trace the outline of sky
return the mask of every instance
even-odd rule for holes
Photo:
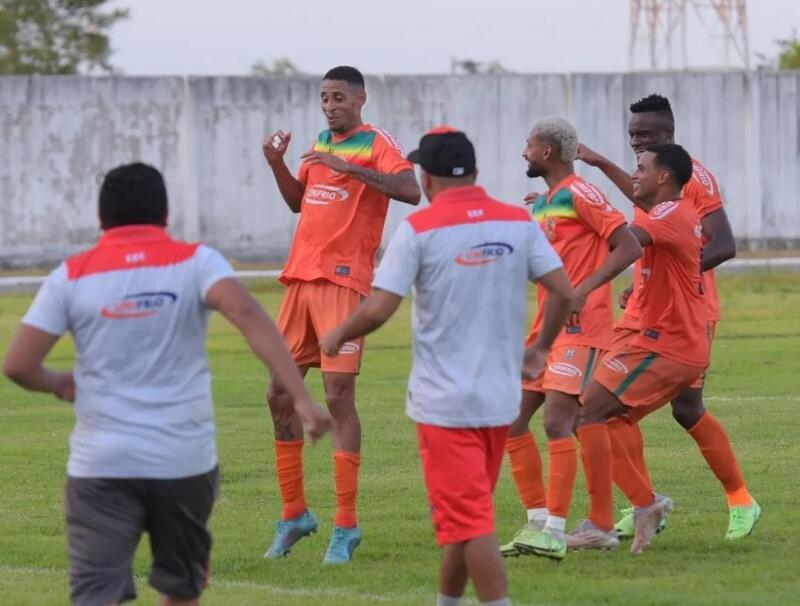
[[[112,64],[127,75],[227,75],[246,74],[255,61],[287,57],[304,72],[320,74],[336,64],[351,64],[370,74],[449,73],[451,57],[499,61],[505,68],[518,72],[620,72],[628,69],[629,0],[148,0],[112,0],[110,6],[130,8],[130,19],[115,26],[111,33],[113,49]],[[776,54],[775,39],[790,37],[793,31],[800,32],[800,0],[752,0],[748,3],[751,53]],[[689,20],[689,55],[691,67],[714,67],[722,64],[722,44],[706,35],[694,16]]]

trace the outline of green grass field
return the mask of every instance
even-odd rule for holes
[[[664,409],[644,423],[652,475],[659,490],[675,497],[676,507],[668,528],[643,556],[632,557],[625,547],[611,554],[575,553],[559,564],[532,557],[507,562],[511,597],[516,605],[666,604],[794,604],[800,599],[800,559],[797,536],[800,445],[796,433],[800,386],[800,274],[751,273],[720,278],[725,315],[714,346],[714,368],[707,385],[707,404],[728,428],[746,477],[765,512],[754,535],[733,545],[722,540],[728,522],[724,495],[690,440]],[[272,431],[264,401],[265,373],[230,327],[217,317],[211,322],[209,350],[213,372],[223,479],[222,496],[211,522],[215,537],[212,584],[203,601],[208,604],[353,605],[380,604],[433,604],[438,557],[427,512],[413,425],[403,414],[405,384],[410,362],[409,310],[407,304],[393,321],[370,339],[357,394],[364,430],[359,522],[366,536],[351,566],[333,569],[320,566],[329,535],[333,510],[331,441],[306,449],[307,497],[321,521],[321,533],[302,541],[288,558],[273,563],[262,559],[280,506],[273,468]],[[65,545],[61,505],[68,436],[73,422],[69,407],[43,395],[28,394],[2,379],[0,393],[0,605],[68,603]],[[497,490],[499,538],[507,539],[525,520],[506,467]],[[0,344],[2,351],[30,301],[31,295],[0,295]],[[141,603],[155,603],[155,594],[147,588],[148,547],[144,539],[136,561]],[[277,311],[282,290],[273,283],[254,284],[259,297],[273,314]],[[69,367],[73,348],[67,338],[50,356],[51,365]],[[587,503],[582,478],[575,492],[572,521],[582,517]],[[312,373],[308,383],[321,398],[319,375]],[[539,444],[544,444],[540,422],[534,422]]]

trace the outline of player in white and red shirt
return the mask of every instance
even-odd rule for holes
[[[218,252],[206,246],[173,240],[166,232],[167,198],[164,181],[157,169],[137,162],[109,171],[100,191],[99,214],[104,234],[94,248],[69,258],[50,274],[27,312],[6,356],[3,373],[26,389],[50,393],[74,404],[76,423],[70,438],[65,503],[72,605],[118,604],[137,597],[131,565],[143,531],[149,534],[154,559],[148,581],[161,595],[160,605],[196,605],[207,580],[211,539],[207,526],[219,481],[210,375],[205,348],[206,328],[211,311],[217,309],[242,332],[255,354],[293,391],[295,409],[314,440],[330,429],[330,416],[312,401],[286,346],[269,317],[235,277],[232,268]],[[59,373],[41,365],[50,350],[66,331],[72,334],[76,351],[75,369]]]
[[[421,455],[437,542],[444,550],[440,575],[438,604],[454,606],[460,602],[469,575],[482,604],[509,605],[504,571],[495,533],[492,495],[503,456],[509,424],[519,415],[521,396],[519,384],[523,360],[527,282],[536,280],[551,292],[539,336],[525,354],[528,374],[541,372],[550,347],[576,298],[559,258],[525,209],[492,200],[483,189],[474,185],[476,174],[474,148],[465,135],[446,126],[427,133],[409,158],[422,166],[422,186],[432,205],[403,220],[388,246],[373,282],[374,292],[349,319],[322,340],[323,351],[335,354],[343,343],[379,328],[394,312],[413,287],[413,360],[405,411],[417,424]]]

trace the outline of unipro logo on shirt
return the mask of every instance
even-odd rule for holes
[[[486,242],[472,247],[460,254],[455,259],[456,263],[463,266],[476,266],[489,264],[498,262],[504,257],[512,254],[514,250],[510,244],[502,242]]]
[[[147,292],[127,295],[120,300],[104,305],[100,312],[104,318],[117,320],[126,319],[134,319],[154,316],[164,308],[173,304],[177,301],[177,294],[167,291]]]
[[[344,188],[328,185],[310,185],[305,192],[305,200],[307,204],[318,205],[329,205],[338,202],[343,202],[349,198],[349,192]]]

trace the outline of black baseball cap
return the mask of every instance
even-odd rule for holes
[[[461,177],[475,174],[476,164],[475,151],[473,145],[464,133],[448,126],[439,126],[427,132],[421,139],[417,149],[408,154],[408,160],[419,165],[427,172],[433,175],[443,177]]]

